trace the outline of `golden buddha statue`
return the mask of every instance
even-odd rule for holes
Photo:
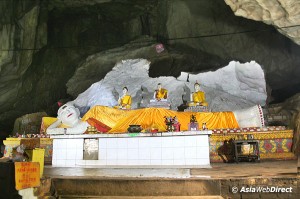
[[[189,106],[208,106],[208,103],[206,102],[205,93],[201,91],[200,90],[200,84],[196,82],[194,85],[195,93],[194,91],[191,95],[191,103],[190,101]]]
[[[158,83],[157,88],[157,90],[155,90],[153,98],[157,101],[167,101],[168,94],[168,90],[167,90],[163,88],[162,87],[161,83]]]
[[[131,97],[128,93],[128,89],[127,87],[123,87],[123,93],[122,97],[119,98],[118,103],[118,104],[117,108],[122,109],[131,109],[131,105],[132,101]]]

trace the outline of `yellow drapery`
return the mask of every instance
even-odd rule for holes
[[[108,107],[100,106],[95,106],[85,114],[82,120],[86,120],[89,118],[94,118],[112,128],[108,133],[122,133],[127,132],[127,128],[131,125],[136,124],[141,125],[143,129],[149,129],[155,126],[160,131],[166,131],[166,126],[164,122],[164,116],[168,116],[177,117],[183,131],[188,130],[188,124],[190,121],[190,115],[195,114],[200,127],[204,121],[208,129],[233,128],[239,128],[238,124],[232,112],[205,112],[201,113],[183,112],[178,112],[161,108],[148,108],[133,110],[121,110]]]

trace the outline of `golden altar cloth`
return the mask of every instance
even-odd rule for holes
[[[238,128],[239,126],[232,112],[205,112],[200,113],[184,112],[179,112],[165,109],[161,108],[148,108],[132,110],[120,110],[108,107],[102,106],[95,106],[86,113],[82,119],[85,121],[90,118],[94,118],[112,128],[108,133],[122,133],[127,132],[127,128],[131,125],[135,124],[140,125],[144,129],[150,129],[154,127],[158,129],[161,132],[166,131],[165,119],[164,118],[165,116],[169,117],[169,116],[173,117],[176,116],[178,120],[181,125],[181,131],[185,131],[188,130],[188,123],[190,123],[190,118],[192,114],[195,115],[197,120],[199,124],[206,123],[207,129],[233,128]]]

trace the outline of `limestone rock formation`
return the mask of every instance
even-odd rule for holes
[[[300,154],[300,94],[298,93],[285,101],[285,102],[271,106],[271,109],[274,109],[273,112],[274,115],[281,116],[285,116],[289,118],[289,127],[293,129],[295,129],[294,130],[293,151],[298,154]]]
[[[111,71],[115,64],[119,62],[123,59],[128,59],[149,58],[149,59],[157,62],[160,60],[165,58],[170,55],[165,51],[161,53],[157,53],[155,48],[155,44],[152,38],[144,37],[133,41],[133,42],[118,48],[116,48],[98,53],[87,57],[85,61],[77,67],[77,69],[74,74],[67,83],[67,92],[71,95],[75,97],[79,94],[84,91],[91,86],[94,82],[99,81],[106,76],[107,73]],[[135,72],[133,71],[127,71],[130,72]]]
[[[41,124],[42,122],[42,118],[47,116],[48,115],[44,112],[39,112],[30,114],[23,115],[23,116],[16,119],[14,125],[13,133],[16,134],[16,133],[21,134],[25,133],[26,134],[39,134],[40,132]]]
[[[295,124],[294,131],[293,149],[293,152],[299,156],[300,154],[300,113],[299,111],[297,115],[295,115],[294,124]]]
[[[165,28],[164,37],[170,38],[170,43],[178,49],[188,47],[196,50],[205,52],[210,55],[214,55],[224,61],[220,64],[224,65],[232,60],[237,60],[241,62],[247,62],[254,60],[262,66],[266,75],[267,82],[271,87],[275,96],[280,98],[287,93],[286,87],[292,87],[297,88],[298,81],[293,78],[285,79],[282,75],[286,77],[295,77],[296,74],[300,74],[300,68],[299,46],[292,42],[288,44],[287,40],[277,34],[271,26],[241,18],[234,17],[230,12],[232,12],[224,2],[220,1],[195,1],[191,0],[185,1],[180,1],[176,0],[171,3],[164,5],[168,7],[166,17],[164,22],[166,23]],[[173,38],[181,38],[179,39],[171,39]]]
[[[300,47],[281,34],[272,27],[263,23],[235,16],[229,6],[222,0],[215,1],[177,0],[134,0],[126,1],[104,0],[88,0],[14,1],[6,0],[0,2],[0,128],[0,132],[11,132],[14,120],[22,115],[35,112],[44,111],[51,115],[56,115],[56,102],[61,99],[74,99],[80,93],[87,89],[92,83],[100,81],[119,61],[126,59],[144,58],[150,61],[149,76],[153,78],[163,76],[178,77],[182,71],[197,74],[201,72],[214,71],[226,65],[233,60],[245,63],[253,60],[260,64],[263,69],[268,86],[272,89],[272,97],[277,101],[283,100],[300,91],[300,56]],[[98,66],[96,60],[93,67],[78,72],[77,68],[82,68],[88,57],[100,53],[110,53],[105,60],[98,60],[102,63]],[[152,50],[158,42],[164,45],[165,51],[159,54]],[[288,13],[297,13],[297,4],[290,4]],[[78,87],[70,85],[78,80]],[[295,12],[290,11],[290,7],[295,7]],[[291,18],[297,21],[296,14]]]
[[[38,49],[47,43],[43,38],[47,37],[45,26],[41,25],[44,23],[38,23],[40,10],[39,6],[32,2],[26,2],[21,6],[13,7],[11,1],[2,1],[0,4],[0,12],[3,13],[0,24],[0,41],[1,45],[0,58],[0,108],[0,121],[5,121],[12,116],[15,116],[22,113],[22,107],[16,107],[16,104],[26,93],[31,92],[32,82],[30,83],[24,89],[24,84],[26,84],[22,79],[32,63],[34,52],[32,49]],[[11,110],[15,108],[18,109]],[[17,50],[22,49],[24,50]]]
[[[121,95],[124,85],[129,89],[129,94],[133,97],[132,108],[137,108],[140,106],[147,107],[157,85],[159,83],[168,90],[168,100],[173,104],[171,108],[177,110],[177,107],[183,104],[183,96],[189,99],[190,93],[194,91],[194,84],[197,80],[200,83],[202,88],[206,93],[207,100],[211,111],[228,111],[237,110],[250,107],[257,104],[265,105],[266,97],[266,88],[264,74],[261,68],[257,63],[253,62],[243,64],[232,61],[229,65],[214,72],[210,72],[195,74],[182,73],[180,77],[176,78],[169,76],[154,78],[149,77],[149,70],[150,62],[144,59],[132,59],[120,61],[101,81],[95,83],[89,88],[78,96],[74,101],[75,105],[81,107],[92,107],[96,105],[111,106],[117,105],[118,96],[114,96],[114,91]],[[83,64],[84,68],[78,68],[77,74],[81,71],[93,67],[95,60],[100,66],[104,56],[106,55],[100,54],[89,57],[87,62]],[[80,84],[80,80],[76,80],[72,84],[76,82]]]
[[[225,0],[226,4],[230,6],[236,16],[239,16],[258,21],[261,21],[267,24],[275,26],[278,31],[294,41],[296,43],[300,45],[300,23],[299,25],[300,17],[300,2],[296,0],[267,0],[269,1],[261,0],[245,0],[241,1],[235,0]]]

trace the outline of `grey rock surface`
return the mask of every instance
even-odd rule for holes
[[[257,21],[261,21],[267,24],[272,25],[277,28],[278,31],[292,40],[296,43],[300,45],[300,26],[299,22],[300,18],[300,2],[296,0],[270,0],[266,1],[262,0],[245,0],[241,1],[231,0],[225,0],[226,4],[230,6],[236,16],[240,16]]]
[[[121,1],[97,0],[9,1],[0,1],[0,132],[11,132],[14,120],[22,115],[35,112],[44,111],[51,115],[55,115],[57,109],[56,102],[62,99],[73,99],[91,85],[104,77],[119,60],[134,58],[144,58],[150,60],[149,76],[153,78],[164,76],[178,77],[181,71],[196,73],[214,71],[226,65],[233,60],[243,63],[253,60],[260,64],[263,68],[268,86],[272,89],[272,98],[279,100],[283,100],[300,91],[300,47],[294,42],[282,35],[272,26],[259,22],[235,16],[229,6],[222,0],[206,1],[182,0],[143,0]],[[98,53],[110,53],[104,58],[94,63],[94,67],[90,70],[82,70],[79,75],[77,68],[81,67],[88,57]],[[291,14],[292,22],[298,22],[296,4],[289,0],[287,13]],[[160,54],[150,51],[158,43],[164,43],[165,51]],[[143,50],[135,52],[134,48]],[[72,82],[78,85],[72,87]],[[276,18],[272,13],[272,20]]]

